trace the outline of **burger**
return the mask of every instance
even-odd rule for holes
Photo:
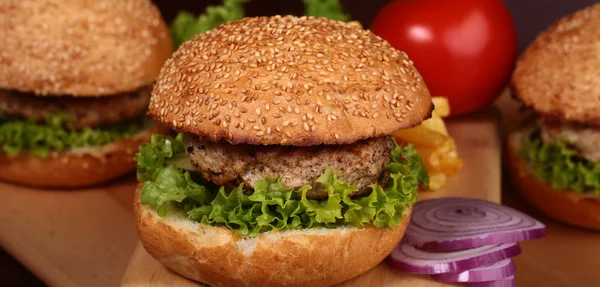
[[[162,68],[152,92],[148,113],[152,119],[169,126],[177,133],[173,136],[154,135],[150,143],[142,145],[136,156],[139,184],[135,200],[136,222],[140,239],[148,253],[174,271],[188,278],[213,286],[315,286],[332,285],[362,274],[382,261],[401,240],[420,186],[428,186],[428,173],[413,146],[395,142],[390,135],[396,131],[413,127],[431,116],[433,105],[427,87],[407,56],[370,32],[342,22],[312,17],[275,16],[243,19],[221,25],[182,44]]]
[[[535,111],[536,117],[508,137],[508,144],[510,169],[515,182],[523,195],[531,204],[548,216],[571,225],[600,230],[600,85],[596,82],[600,75],[600,4],[596,4],[559,20],[535,39],[518,60],[512,80],[514,93],[522,103]]]
[[[149,102],[151,86],[163,63],[172,54],[173,44],[168,29],[156,7],[148,0],[68,1],[40,0],[36,1],[0,1],[0,27],[2,42],[0,46],[0,179],[20,184],[42,187],[80,187],[104,182],[135,170],[134,154],[141,143],[149,140],[152,134],[162,129],[146,119],[145,112]]]

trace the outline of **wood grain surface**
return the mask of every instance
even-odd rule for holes
[[[0,244],[46,283],[52,286],[118,286],[121,280],[136,243],[137,237],[134,224],[129,211],[121,203],[117,198],[131,197],[131,191],[135,186],[131,178],[125,181],[102,187],[80,190],[63,191],[49,190],[38,190],[0,183]]]
[[[459,118],[448,122],[448,130],[455,138],[459,153],[465,162],[464,167],[457,176],[453,177],[450,182],[443,190],[421,193],[420,199],[452,196],[480,198],[500,203],[500,183],[501,179],[500,170],[500,149],[501,145],[499,128],[498,124],[499,114],[496,109],[490,108],[484,112],[464,118]],[[138,244],[125,275],[122,286],[129,287],[169,286],[178,287],[197,286],[197,284],[180,276],[164,267],[150,256],[139,243]],[[417,276],[404,273],[395,272],[383,262],[371,270],[360,276],[338,285],[343,287],[374,286],[416,286],[452,286],[454,285],[436,282],[425,276]]]

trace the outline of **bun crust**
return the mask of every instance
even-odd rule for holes
[[[321,144],[344,144],[363,139],[388,135],[395,131],[416,126],[431,115],[433,106],[429,92],[420,75],[404,52],[396,50],[384,40],[370,32],[348,24],[323,18],[277,16],[248,18],[228,23],[202,34],[183,44],[163,66],[152,94],[149,113],[155,120],[169,125],[177,131],[189,132],[214,141],[225,140],[232,144],[249,144],[307,146]]]
[[[73,188],[89,186],[105,182],[123,175],[135,169],[136,165],[133,158],[140,144],[149,141],[152,133],[165,133],[169,131],[165,126],[154,125],[147,128],[134,137],[120,140],[114,143],[100,147],[83,150],[76,152],[64,152],[52,154],[45,159],[34,155],[23,153],[15,157],[9,156],[4,153],[0,153],[0,179],[5,181],[34,187],[55,188]]]
[[[136,221],[141,242],[150,255],[172,270],[190,279],[214,286],[330,286],[360,275],[371,269],[383,260],[401,240],[410,216],[406,216],[402,223],[402,227],[391,229],[369,227],[364,229],[342,228],[318,231],[310,230],[275,232],[264,233],[253,239],[245,239],[225,228],[213,227],[195,223],[182,216],[169,215],[165,218],[159,217],[153,209],[140,203],[141,183],[136,191],[135,204]]]
[[[518,151],[522,141],[527,134],[525,131],[521,130],[509,134],[507,147],[508,151],[508,166],[513,181],[527,201],[539,210],[548,216],[556,220],[572,225],[600,231],[600,199],[587,198],[573,191],[567,190],[556,190],[547,184],[539,180],[530,169],[528,163],[519,155]]]
[[[512,79],[512,85],[517,95],[527,106],[531,107],[541,115],[565,122],[573,122],[600,125],[600,91],[598,67],[600,63],[600,2],[559,20],[547,30],[540,34],[530,45],[518,60]]]
[[[82,0],[39,0],[37,1],[1,1],[0,31],[2,31],[2,53],[0,53],[0,88],[25,92],[33,92],[39,95],[56,95],[87,96],[110,95],[134,90],[145,85],[152,84],[165,60],[172,54],[173,46],[169,31],[158,10],[149,0],[110,0],[104,1]]]

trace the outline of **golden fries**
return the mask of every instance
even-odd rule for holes
[[[450,115],[450,108],[449,103],[447,99],[443,97],[433,97],[432,100],[433,103],[435,108],[434,109],[434,113],[438,115],[440,117],[446,117]]]
[[[430,177],[430,189],[435,190],[445,186],[449,177],[454,175],[462,169],[463,163],[457,154],[455,141],[448,133],[443,117],[447,117],[450,113],[450,108],[447,99],[443,98],[435,97],[432,100],[434,104],[435,108],[430,119],[424,121],[421,125],[411,129],[399,131],[393,134],[399,142],[406,142],[415,145],[417,153],[423,158],[425,167],[428,169]]]

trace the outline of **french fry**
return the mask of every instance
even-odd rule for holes
[[[450,114],[450,107],[447,98],[443,97],[432,97],[432,101],[434,105],[434,113],[441,117],[448,117]]]
[[[438,97],[432,98],[435,108],[430,119],[426,120],[420,125],[414,128],[406,130],[399,131],[393,134],[399,142],[406,142],[414,145],[418,154],[423,158],[423,163],[429,172],[430,178],[430,190],[434,190],[439,189],[446,185],[449,178],[459,172],[463,165],[463,161],[460,158],[456,150],[456,145],[454,140],[448,133],[443,117],[449,116],[450,112],[450,107],[446,98]]]
[[[405,141],[411,143],[415,145],[433,148],[439,146],[443,144],[447,137],[444,135],[435,131],[433,131],[423,126],[418,126],[408,130],[402,130],[392,134],[401,141]]]
[[[445,124],[442,118],[435,113],[434,113],[431,118],[426,120],[422,122],[421,126],[422,126],[432,131],[435,131],[444,135],[447,136],[448,134]]]
[[[429,188],[432,190],[436,190],[441,188],[446,185],[447,179],[447,175],[441,172],[433,172],[435,173],[430,173],[429,180]]]

